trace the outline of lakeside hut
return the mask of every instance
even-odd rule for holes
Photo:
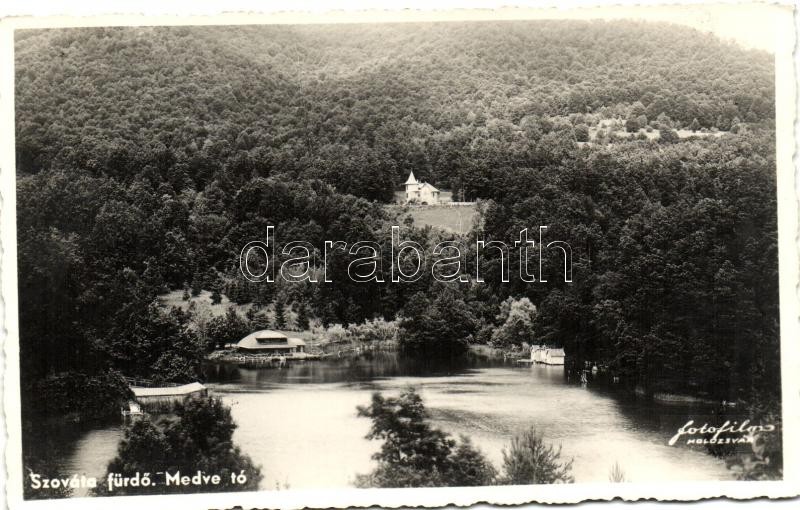
[[[237,350],[243,353],[260,354],[264,354],[290,357],[298,354],[305,353],[305,342],[299,338],[292,338],[288,337],[284,334],[270,330],[262,330],[249,334],[237,343]]]
[[[548,349],[543,345],[533,345],[530,351],[531,357],[531,361],[537,363],[543,363],[545,358],[545,354]]]
[[[546,349],[543,362],[544,364],[553,365],[564,365],[565,355],[564,349]]]
[[[135,401],[140,407],[130,406],[129,414],[141,414],[142,409],[150,411],[156,411],[169,410],[176,404],[194,398],[203,398],[208,396],[208,390],[204,385],[198,382],[194,382],[188,384],[171,386],[153,387],[131,386],[131,389],[135,397]]]

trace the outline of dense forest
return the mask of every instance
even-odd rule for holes
[[[192,327],[191,313],[163,307],[156,297],[169,290],[187,288],[223,291],[236,301],[298,306],[327,325],[400,318],[408,354],[445,357],[458,354],[468,343],[507,341],[492,333],[509,318],[501,306],[510,297],[534,309],[535,340],[563,346],[574,363],[593,359],[645,390],[686,393],[774,408],[780,396],[773,62],[769,54],[746,50],[691,29],[655,23],[540,21],[495,23],[66,29],[19,31],[16,37],[16,128],[19,288],[24,412],[67,413],[90,377],[106,391],[125,394],[120,375],[179,381],[198,379],[207,341]],[[521,229],[549,225],[548,235],[573,247],[573,283],[560,278],[558,253],[547,254],[544,283],[500,282],[497,258],[482,260],[486,283],[442,284],[426,276],[413,283],[356,283],[343,276],[333,285],[250,285],[237,272],[239,251],[249,240],[262,240],[271,224],[284,240],[304,239],[321,251],[324,239],[388,243],[391,225],[403,220],[385,205],[411,169],[420,178],[482,203],[480,219],[465,237],[404,221],[403,236],[429,248],[443,239],[515,241]],[[345,275],[352,257],[338,252],[328,265],[333,274]],[[602,131],[606,119],[626,124],[629,138]],[[518,271],[519,256],[513,255],[511,271]]]
[[[757,122],[774,117],[772,60],[767,54],[743,51],[687,28],[631,22],[545,22],[321,26],[121,28],[20,32],[17,38],[17,158],[19,171],[32,174],[57,162],[127,182],[141,174],[171,185],[176,192],[186,186],[200,190],[216,180],[280,174],[294,178],[321,178],[341,191],[370,199],[388,199],[392,186],[411,171],[434,184],[448,186],[458,179],[472,180],[499,136],[516,136],[518,145],[533,141],[550,130],[539,125],[540,118],[592,112],[620,115],[638,101],[649,120],[665,114],[682,127],[697,119],[701,127],[728,129],[734,121]]]

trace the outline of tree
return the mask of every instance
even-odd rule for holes
[[[358,475],[356,484],[361,487],[423,487],[489,485],[493,482],[496,473],[493,467],[478,450],[473,447],[469,439],[462,437],[458,443],[443,432],[430,426],[427,413],[421,398],[413,389],[409,388],[396,398],[385,398],[379,393],[373,393],[371,405],[358,408],[358,415],[372,419],[372,425],[366,438],[383,440],[380,450],[371,457],[378,462],[378,467],[367,475]]]
[[[271,324],[268,315],[264,311],[260,311],[254,315],[253,319],[250,321],[252,330],[257,331],[271,328]]]
[[[626,119],[625,126],[627,132],[633,133],[638,132],[641,127],[640,123],[638,118],[634,116],[630,116]]]
[[[576,141],[581,142],[587,142],[590,140],[589,127],[585,124],[577,124],[574,129],[575,133]]]
[[[32,408],[38,411],[35,416],[29,416],[32,420],[61,416],[80,410],[77,414],[80,418],[87,421],[106,420],[118,416],[120,407],[133,397],[130,387],[120,372],[112,369],[100,374],[93,375],[77,372],[62,372],[37,381],[25,392],[31,394]]]
[[[699,122],[697,118],[694,118],[691,123],[689,127],[690,130],[694,132],[698,131],[701,127]]]
[[[211,297],[212,306],[213,305],[217,305],[221,303],[222,297],[218,289],[215,288],[212,292]]]
[[[480,451],[473,446],[469,437],[461,434],[460,441],[452,452],[450,457],[452,466],[448,479],[448,485],[460,487],[475,486],[485,486],[492,485],[496,482],[497,472],[495,468],[484,456]]]
[[[561,461],[561,446],[557,449],[545,443],[542,435],[535,428],[530,428],[521,434],[514,436],[509,448],[503,450],[503,464],[504,476],[501,483],[517,485],[565,483],[573,483],[575,478],[571,475],[572,461]]]
[[[670,128],[662,128],[659,132],[659,142],[667,144],[675,143],[680,140],[678,133],[674,130]]]
[[[215,317],[209,320],[206,326],[205,330],[207,341],[208,349],[224,349],[227,343],[237,342],[247,335],[252,331],[252,325],[247,319],[243,317],[231,306],[227,310],[225,315]]]
[[[304,303],[300,303],[298,306],[296,321],[297,328],[301,330],[307,330],[309,327],[309,321],[307,309],[307,305]]]
[[[668,115],[662,112],[656,118],[655,127],[660,130],[672,129],[672,121]]]
[[[457,297],[452,289],[445,287],[432,302],[422,293],[417,293],[410,298],[405,310],[405,316],[401,323],[400,347],[402,352],[408,355],[429,359],[453,359],[465,354],[477,331],[478,323],[467,303]]]
[[[191,296],[195,297],[199,296],[202,290],[202,278],[199,273],[195,273],[192,279],[191,286]]]
[[[137,474],[151,473],[151,480],[159,483],[145,487],[114,487],[111,494],[106,491],[106,483],[98,484],[97,493],[107,495],[125,495],[203,492],[250,491],[257,489],[262,477],[260,468],[232,442],[232,436],[236,427],[229,409],[218,398],[198,398],[176,406],[175,417],[166,417],[154,422],[147,416],[133,422],[126,430],[115,457],[108,465],[108,472],[130,477]],[[220,475],[220,484],[188,485],[167,485],[158,479],[159,473],[170,474],[193,475],[199,471],[207,476]],[[230,475],[244,473],[247,480],[243,483],[233,483]]]
[[[631,106],[630,115],[634,117],[639,117],[645,115],[646,111],[645,107],[641,101],[635,101]]]
[[[266,307],[279,291],[283,303],[306,301],[311,314],[327,325],[404,314],[400,343],[405,354],[448,359],[464,352],[478,325],[492,323],[497,299],[525,294],[538,305],[537,337],[567,341],[574,361],[595,360],[643,387],[737,401],[780,401],[775,181],[774,63],[767,53],[738,50],[688,28],[581,22],[515,23],[428,28],[410,25],[378,33],[345,26],[331,28],[346,45],[324,44],[331,32],[277,33],[268,27],[246,31],[218,28],[216,37],[154,29],[42,31],[17,37],[17,207],[20,355],[24,409],[49,405],[36,397],[37,381],[58,385],[61,373],[94,377],[111,367],[128,376],[184,382],[197,379],[205,343],[195,333],[200,314],[184,321],[157,304],[157,315],[147,310],[160,291],[189,279],[193,296],[216,288],[220,300],[219,270],[231,281],[244,242],[261,238],[270,224],[286,239],[307,239],[321,251],[324,239],[361,240],[384,238],[392,213],[370,199],[390,200],[392,187],[414,169],[419,176],[491,203],[473,233],[504,241],[521,225],[547,224],[574,247],[576,282],[565,287],[551,277],[549,285],[494,284],[488,276],[483,297],[471,288],[444,298],[428,276],[410,284],[347,284],[347,253],[332,257],[335,285],[315,285],[308,294],[277,285],[244,285],[233,298],[244,301],[254,290]],[[614,132],[628,116],[641,128],[641,116],[660,119],[659,129],[741,119],[738,136],[701,137],[671,145],[665,132],[657,149]],[[245,67],[220,57],[219,43],[263,51],[265,41],[293,55],[314,47],[319,59],[274,59]],[[319,76],[320,64],[344,72],[363,59],[379,61],[387,50],[397,55],[382,73],[355,73],[352,80],[272,80],[281,75]],[[575,149],[578,124],[603,120],[612,147]],[[156,68],[206,69],[201,86],[210,100],[185,102],[197,80],[180,71],[166,81]],[[485,40],[487,73],[452,73],[475,64],[462,48],[476,39]],[[413,233],[428,248],[445,235],[419,218]],[[430,100],[419,101],[413,68],[431,78]],[[540,52],[542,42],[567,39],[569,51]],[[100,71],[77,81],[62,78],[89,64]],[[627,47],[610,60],[596,58],[597,47],[618,47]],[[58,413],[82,413],[82,402],[72,398]],[[99,105],[86,101],[91,87],[107,91]],[[687,62],[680,56],[701,47],[705,58]],[[533,87],[520,82],[533,68],[541,70]],[[503,91],[522,89],[525,97],[506,102]],[[565,111],[594,112],[564,120]],[[150,52],[144,42],[176,52]],[[659,92],[652,92],[652,76],[659,76]],[[437,51],[420,55],[420,43]],[[379,97],[364,90],[389,90]],[[687,89],[684,76],[696,77]]]
[[[179,308],[173,307],[166,312],[157,299],[149,303],[135,301],[124,306],[113,317],[113,325],[108,331],[108,337],[95,343],[101,346],[106,357],[125,375],[170,382],[191,382],[199,379],[205,349],[195,329],[192,325],[188,314]]]
[[[274,304],[274,324],[277,329],[284,329],[286,326],[285,308],[285,304],[280,300],[276,300]]]
[[[493,332],[492,337],[493,343],[503,346],[514,345],[520,345],[524,342],[533,343],[535,337],[534,326],[534,322],[537,313],[537,309],[527,297],[516,299],[509,297],[501,305],[501,310],[497,318],[501,325]]]

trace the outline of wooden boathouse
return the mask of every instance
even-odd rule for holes
[[[535,345],[530,348],[530,358],[517,360],[518,363],[540,363],[548,365],[565,365],[565,351],[561,348],[552,348],[541,345]]]
[[[305,353],[305,342],[299,338],[290,338],[279,332],[268,330],[260,330],[246,336],[237,343],[237,349],[240,353],[265,354],[288,357],[297,357],[302,358]]]
[[[208,396],[208,389],[202,384],[198,382],[188,383],[190,384],[152,387],[146,386],[130,386],[136,401],[143,409],[150,411],[171,409],[174,404],[183,402],[188,399],[195,398],[202,398]]]

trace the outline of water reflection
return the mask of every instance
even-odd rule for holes
[[[384,354],[371,358],[317,362],[278,370],[267,370],[209,367],[212,388],[232,405],[234,417],[240,426],[235,435],[248,453],[265,466],[266,484],[287,482],[294,487],[336,487],[350,484],[355,473],[368,472],[372,467],[370,456],[379,445],[364,440],[369,421],[356,417],[355,406],[367,404],[372,390],[395,394],[412,385],[422,394],[435,425],[453,434],[468,434],[498,467],[502,461],[502,450],[514,434],[532,425],[542,430],[550,441],[563,444],[564,453],[575,458],[574,473],[577,481],[607,481],[609,468],[618,461],[632,481],[725,479],[731,477],[723,462],[696,448],[666,446],[667,441],[689,418],[714,420],[712,412],[697,406],[660,406],[566,382],[562,366],[519,366],[509,362],[474,359],[448,366],[424,366]],[[264,409],[281,410],[278,414],[266,413]]]
[[[241,368],[233,364],[208,362],[204,368],[207,379],[221,384],[236,383],[267,387],[277,385],[302,383],[315,384],[375,381],[398,376],[441,377],[457,374],[464,374],[479,367],[504,366],[502,361],[481,360],[477,358],[464,358],[448,363],[426,363],[401,357],[392,353],[379,352],[366,354],[355,358],[335,358],[323,361],[312,361],[294,364],[288,367],[271,369],[255,368]]]
[[[717,480],[731,478],[723,462],[702,450],[686,446],[667,447],[667,440],[688,420],[716,423],[723,419],[716,410],[697,406],[666,406],[647,403],[603,388],[567,383],[562,367],[516,365],[510,362],[472,358],[445,366],[422,365],[385,353],[376,353],[367,357],[309,362],[280,369],[255,369],[220,363],[209,363],[204,367],[209,387],[229,405],[238,427],[233,438],[264,469],[263,489],[289,486],[295,488],[347,487],[357,473],[367,473],[373,466],[371,457],[380,444],[363,439],[371,423],[357,416],[356,406],[368,404],[373,390],[395,394],[412,385],[421,393],[435,425],[453,434],[466,434],[499,467],[502,462],[502,451],[513,435],[532,425],[542,430],[548,440],[563,445],[564,454],[574,458],[573,471],[577,482],[607,481],[610,467],[618,461],[630,481],[651,482],[674,480]],[[83,435],[60,459],[67,472],[103,473],[121,433],[119,425]]]

